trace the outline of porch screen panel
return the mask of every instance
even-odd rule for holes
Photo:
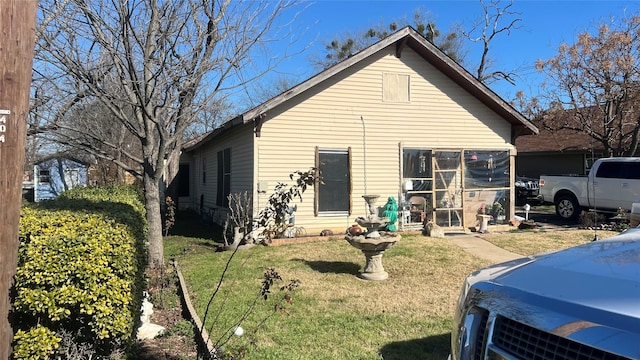
[[[432,150],[428,149],[418,149],[404,148],[402,151],[402,190],[403,194],[399,204],[402,215],[401,219],[403,224],[421,224],[432,218],[433,188]]]
[[[462,198],[462,174],[461,151],[435,151],[434,156],[435,205],[435,223],[444,227],[457,227],[462,226],[463,217]]]
[[[475,226],[474,214],[481,213],[491,215],[490,223],[503,223],[507,221],[508,210],[510,209],[510,152],[506,150],[471,150],[464,150],[464,164],[465,174],[464,178],[465,188],[465,212],[468,216],[465,221],[465,227]]]
[[[328,214],[348,214],[350,211],[350,203],[351,178],[349,150],[333,149],[318,149],[317,153],[318,159],[317,159],[319,178],[319,183],[317,187],[317,196],[318,212]]]
[[[472,189],[495,188],[509,187],[509,174],[510,156],[509,151],[496,151],[466,150],[464,155],[465,163],[465,189]]]

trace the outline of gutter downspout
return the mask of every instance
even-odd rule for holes
[[[368,194],[367,189],[367,167],[366,169],[367,164],[366,153],[367,153],[366,148],[366,133],[365,122],[363,116],[361,116],[362,129],[363,133],[363,152],[364,170],[363,168],[364,174],[364,195]]]

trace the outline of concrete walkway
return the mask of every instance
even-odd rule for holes
[[[523,255],[516,254],[503,249],[483,239],[478,235],[462,233],[455,233],[453,234],[447,234],[445,238],[450,240],[455,244],[459,246],[464,250],[476,256],[494,263],[500,263],[524,257]]]

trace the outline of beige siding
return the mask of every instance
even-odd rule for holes
[[[352,149],[353,214],[349,217],[314,217],[313,212],[313,189],[304,195],[304,201],[297,206],[296,223],[305,227],[309,233],[316,233],[325,228],[341,231],[354,222],[355,217],[365,215],[366,207],[361,197],[365,192],[381,195],[378,205],[382,206],[388,196],[398,197],[400,172],[399,157],[399,143],[411,148],[456,149],[468,148],[481,149],[510,149],[511,125],[504,120],[409,49],[404,50],[401,58],[395,58],[393,46],[387,53],[381,52],[360,63],[337,79],[333,79],[317,86],[308,94],[302,94],[303,100],[285,102],[287,108],[273,109],[262,128],[261,137],[256,139],[257,155],[256,176],[259,181],[269,184],[269,192],[256,197],[256,209],[262,207],[277,181],[288,181],[288,174],[295,170],[304,170],[314,165],[316,146],[327,148]],[[410,76],[410,102],[383,102],[383,73],[405,74]],[[366,150],[366,175],[364,171],[365,146]]]
[[[231,148],[231,193],[248,191],[251,195],[253,187],[253,126],[249,124],[231,130],[223,136],[217,137],[193,153],[193,159],[194,168],[192,172],[194,176],[192,182],[193,186],[192,190],[193,206],[196,210],[202,208],[208,215],[216,208],[218,167],[217,158],[218,152],[227,148]],[[206,166],[206,184],[202,181],[203,165]],[[202,198],[204,200],[203,204],[200,203]]]

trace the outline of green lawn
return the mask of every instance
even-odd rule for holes
[[[253,311],[242,323],[245,333],[242,337],[233,336],[225,346],[228,350],[245,353],[247,359],[445,359],[449,351],[453,311],[463,279],[473,270],[491,264],[465,252],[448,240],[418,236],[406,236],[385,253],[383,260],[389,279],[377,282],[363,281],[356,276],[364,264],[365,256],[342,239],[273,247],[260,246],[237,252],[215,297],[211,299],[231,252],[216,252],[210,240],[172,236],[166,238],[165,251],[168,257],[176,257],[188,285],[190,294],[202,319],[209,303],[206,323],[213,340],[223,339],[252,304],[261,286],[263,271],[274,267],[284,280],[275,284],[267,301],[259,299]],[[565,241],[539,240],[552,233],[529,233],[514,240],[514,234],[503,234],[512,248],[528,249],[532,243],[545,244],[544,252],[566,247]],[[292,294],[292,304],[281,301],[283,294],[278,288],[293,279],[300,280],[300,287]],[[285,310],[273,312],[278,301],[286,305]],[[589,236],[581,234],[580,241],[588,242]],[[490,241],[501,243],[496,234]]]
[[[620,232],[599,230],[595,232],[592,230],[560,230],[556,231],[542,231],[538,232],[524,231],[518,231],[500,234],[486,234],[481,237],[497,246],[509,251],[526,256],[554,251],[586,243],[592,241],[596,235],[600,239],[602,239],[613,236]]]

